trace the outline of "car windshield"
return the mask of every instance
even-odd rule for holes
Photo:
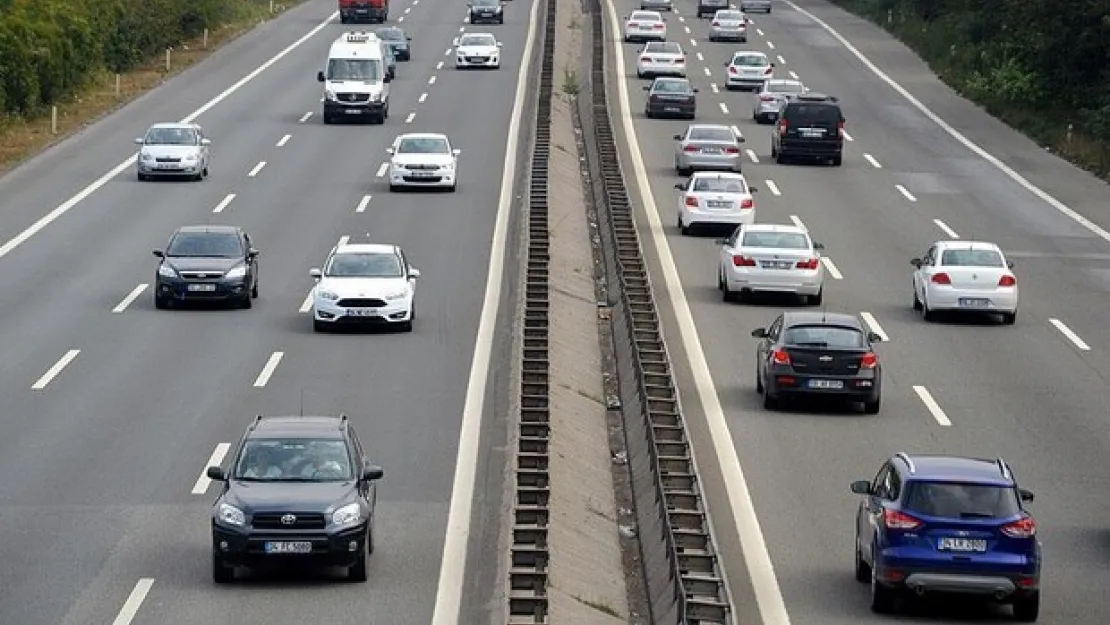
[[[409,137],[401,140],[394,151],[398,154],[441,154],[445,155],[451,153],[449,145],[446,139],[435,137]]]
[[[805,87],[801,83],[793,82],[770,82],[767,86],[765,90],[772,93],[805,93]]]
[[[835,106],[820,104],[800,104],[796,103],[790,105],[787,110],[787,115],[791,120],[795,120],[799,123],[815,123],[834,124],[839,122],[841,117],[840,110]]]
[[[964,250],[945,250],[941,257],[941,266],[959,266],[980,267],[1001,268],[1005,266],[1002,256],[997,251],[986,249],[968,249]]]
[[[362,81],[373,82],[381,80],[382,73],[380,60],[374,59],[338,59],[334,58],[329,60],[327,75],[330,81]]]
[[[648,21],[648,22],[661,21],[661,17],[655,14],[646,12],[633,12],[630,17],[630,21],[635,21],[639,22]]]
[[[693,191],[698,192],[734,193],[741,194],[748,192],[744,181],[736,178],[722,178],[716,177],[710,178],[699,178],[694,181]]]
[[[166,251],[166,255],[172,257],[204,257],[235,258],[243,255],[243,249],[238,235],[231,233],[199,232],[186,232],[176,234],[172,239]]]
[[[380,29],[376,32],[380,39],[388,41],[402,42],[406,40],[405,34],[402,30],[394,28],[387,28],[383,29]]]
[[[472,0],[472,5],[476,7],[492,7],[500,5],[500,0]]]
[[[679,44],[674,42],[651,42],[646,45],[643,51],[644,53],[655,54],[681,54],[681,48]]]
[[[494,36],[490,34],[471,34],[460,37],[459,46],[487,46],[489,47],[496,46],[496,40]]]
[[[792,346],[811,346],[836,349],[859,349],[864,347],[866,343],[863,333],[857,329],[845,327],[824,325],[803,325],[786,328],[784,335],[784,344]]]
[[[688,136],[689,140],[700,141],[735,142],[735,136],[731,130],[727,128],[703,128],[692,128]]]
[[[804,234],[791,232],[750,231],[743,234],[742,247],[772,248],[806,250],[811,249],[808,239]]]
[[[1016,516],[1021,513],[1020,505],[1014,489],[1010,487],[984,484],[941,482],[922,482],[912,481],[908,483],[904,506],[905,510],[929,516],[949,518],[1004,518]]]
[[[352,464],[346,443],[340,439],[314,439],[292,438],[270,439],[247,439],[240,454],[232,477],[239,480],[254,481],[287,481],[302,482],[345,481],[353,479]]]
[[[732,65],[748,67],[761,67],[767,65],[767,58],[760,55],[742,54],[737,54],[732,61]]]
[[[738,21],[742,21],[744,18],[744,14],[739,11],[722,11],[717,14],[717,20]]]
[[[199,145],[199,138],[197,133],[194,129],[188,128],[152,128],[148,132],[144,141],[145,145],[168,145],[191,146]]]
[[[686,81],[680,80],[656,80],[652,87],[652,91],[664,93],[672,93],[683,94],[691,92],[689,85]]]
[[[326,276],[341,277],[392,278],[402,277],[403,273],[400,258],[394,253],[360,253],[348,252],[334,255],[328,265],[325,272]]]

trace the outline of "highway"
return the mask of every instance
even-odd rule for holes
[[[336,22],[334,1],[312,0],[232,43],[202,64],[0,179],[0,311],[5,354],[0,385],[6,408],[0,424],[0,555],[0,622],[32,624],[340,623],[427,624],[432,618],[470,370],[481,318],[497,312],[483,308],[513,103],[533,4],[528,0],[510,2],[504,26],[485,26],[503,42],[502,70],[462,74],[453,70],[452,41],[464,28],[465,6],[414,0],[394,1],[390,20],[412,34],[413,56],[391,84],[391,117],[384,126],[320,124],[322,86],[314,80],[331,42],[347,29]],[[211,576],[209,513],[218,489],[202,476],[210,460],[223,463],[254,414],[295,414],[347,414],[386,475],[380,485],[369,583],[353,584],[314,577],[255,575],[230,586],[214,587]],[[313,283],[308,274],[340,239],[368,240],[399,243],[421,272],[418,325],[412,334],[315,335],[304,303]],[[163,247],[176,227],[206,222],[244,226],[260,249],[260,297],[253,310],[154,310],[151,291],[156,264],[150,250]],[[196,120],[213,139],[211,177],[200,183],[136,182],[131,141],[155,121]],[[387,148],[398,133],[445,132],[462,152],[457,194],[390,194],[382,176]],[[498,432],[463,443],[480,461],[475,517],[497,524],[500,489],[500,456],[488,444],[505,440]],[[486,594],[465,597],[464,605],[488,609]],[[496,577],[479,562],[469,572],[483,580]]]
[[[623,109],[611,111],[618,128],[624,118],[631,128],[625,173],[642,191],[641,227],[652,242],[654,281],[669,309],[668,337],[678,365],[699,458],[718,456],[723,477],[706,479],[724,562],[741,614],[772,624],[844,625],[887,621],[868,612],[868,586],[853,581],[852,556],[857,497],[847,490],[852,479],[870,479],[889,455],[899,450],[1006,458],[1023,484],[1039,495],[1031,508],[1038,518],[1045,554],[1041,623],[1101,623],[1110,621],[1110,608],[1097,599],[1106,585],[1107,546],[1103,494],[1110,482],[1100,460],[1110,454],[1105,405],[1110,362],[1105,306],[1110,285],[1110,239],[1105,184],[1065,164],[949,91],[888,34],[819,0],[778,1],[771,15],[754,14],[747,44],[707,43],[708,21],[695,19],[693,0],[675,0],[675,12],[667,16],[669,40],[681,42],[688,56],[688,75],[699,90],[697,122],[737,125],[747,138],[744,173],[756,188],[757,222],[804,224],[827,249],[826,309],[857,313],[890,341],[877,347],[884,366],[884,402],[880,416],[801,408],[766,412],[755,390],[755,340],[748,335],[792,303],[726,304],[716,288],[717,235],[684,237],[677,231],[673,136],[690,122],[646,119],[635,64],[637,45],[620,43],[618,30],[638,2],[609,0],[610,34],[627,100]],[[841,97],[849,134],[843,167],[776,165],[770,158],[770,128],[752,122],[753,94],[724,90],[724,62],[741,48],[769,53],[779,77],[798,77],[814,90]],[[911,310],[911,258],[921,256],[933,241],[950,237],[993,240],[1014,260],[1022,297],[1018,322],[1011,327],[960,319],[928,324]],[[935,605],[922,610],[923,623],[956,614],[994,621],[1009,611],[958,606],[959,612]],[[726,425],[732,441],[708,440]],[[754,504],[758,525],[743,514]]]

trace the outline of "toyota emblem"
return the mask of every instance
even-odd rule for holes
[[[296,522],[297,518],[294,514],[287,514],[282,516],[280,520],[283,525],[292,525]]]

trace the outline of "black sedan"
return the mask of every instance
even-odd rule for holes
[[[250,237],[240,228],[232,226],[204,225],[182,227],[175,232],[165,250],[154,250],[153,255],[161,259],[156,273],[154,295],[156,309],[167,309],[178,303],[197,302],[226,302],[244,308],[251,308],[253,299],[258,297],[258,250],[253,247]]]
[[[491,23],[504,24],[504,2],[500,0],[472,0],[468,5],[469,9],[469,21],[472,24],[485,23]]]
[[[376,33],[386,44],[390,46],[397,61],[411,61],[411,55],[410,44],[412,37],[399,27],[391,26],[377,29]]]
[[[694,88],[688,79],[675,77],[660,77],[653,80],[651,86],[645,86],[643,90],[648,91],[648,96],[645,106],[645,114],[648,118],[665,117],[679,117],[687,119],[694,119],[696,112],[696,94],[699,90]]]
[[[756,391],[763,394],[765,409],[776,409],[782,400],[791,397],[816,396],[863,403],[866,414],[878,414],[881,402],[881,366],[872,344],[883,340],[879,335],[868,330],[856,315],[835,313],[790,311],[780,315],[769,327],[752,330],[752,336],[761,339],[757,351]]]

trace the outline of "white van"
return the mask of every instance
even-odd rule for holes
[[[328,125],[340,118],[370,117],[373,122],[381,124],[389,117],[389,87],[388,56],[385,50],[387,44],[373,33],[362,31],[347,32],[333,42],[329,50],[326,68],[318,72],[317,79],[324,84],[323,122]]]

